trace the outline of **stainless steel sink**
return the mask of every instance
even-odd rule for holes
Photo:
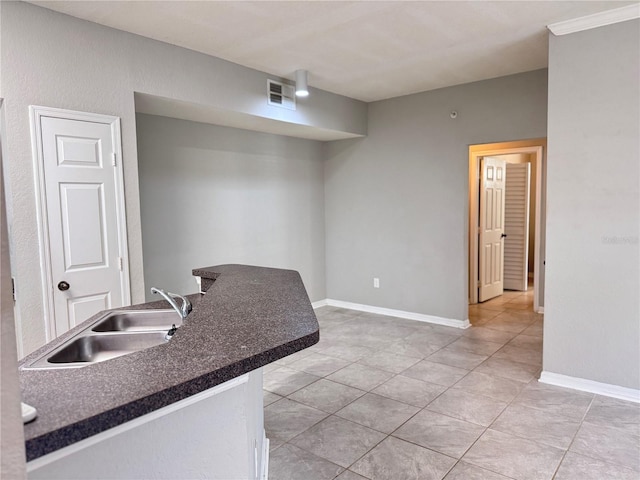
[[[114,333],[110,334],[82,336],[63,346],[45,360],[49,363],[57,364],[78,363],[94,363],[114,358],[161,344],[166,343],[165,332],[157,332],[122,334]]]
[[[151,310],[125,311],[127,310],[109,312],[104,318],[97,321],[91,329],[94,332],[112,332],[116,331],[137,332],[163,330],[168,330],[174,325],[179,328],[182,324],[182,318],[172,309],[170,310]]]
[[[171,339],[167,335],[168,331],[174,326],[178,327],[182,325],[182,318],[173,310],[117,310],[106,313],[59,346],[49,350],[22,368],[27,369],[76,368],[107,360],[166,343]]]

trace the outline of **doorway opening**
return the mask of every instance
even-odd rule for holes
[[[529,164],[529,168],[518,171],[514,168],[514,176],[528,176],[531,194],[528,199],[531,214],[523,215],[519,206],[513,207],[512,211],[520,211],[524,223],[529,226],[532,234],[518,233],[522,242],[518,242],[520,249],[515,256],[511,250],[509,261],[511,278],[508,279],[507,286],[500,285],[497,293],[494,287],[491,295],[503,296],[504,288],[513,289],[519,293],[531,293],[529,289],[533,286],[533,311],[539,313],[544,312],[544,267],[545,247],[544,243],[546,218],[545,212],[546,172],[546,139],[528,140],[476,145],[469,146],[469,250],[468,254],[469,290],[469,304],[476,304],[483,299],[479,294],[485,280],[480,278],[480,253],[481,221],[484,221],[480,212],[481,201],[480,196],[483,187],[480,183],[481,175],[481,166],[485,157],[491,157],[508,165]],[[504,262],[503,252],[500,256],[494,270],[499,272],[501,284],[503,282]],[[523,263],[521,271],[513,272],[516,260]],[[500,225],[501,233],[504,234],[504,226]],[[522,271],[526,272],[526,276],[521,278]],[[503,249],[505,238],[502,234]],[[531,271],[532,278],[528,277]],[[521,200],[525,198],[520,194]]]

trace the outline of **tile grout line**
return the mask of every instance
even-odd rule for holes
[[[553,474],[552,479],[556,479],[555,478],[557,474],[572,446],[583,424],[585,419],[595,400],[595,395],[593,395],[588,407],[585,411],[581,419],[578,427],[576,431],[572,437],[571,441],[562,456],[561,460],[558,465]]]
[[[505,402],[506,404],[495,417],[487,427],[483,426],[484,430],[476,439],[466,450],[461,456],[456,463],[452,469],[458,464],[463,461],[463,459],[465,456],[477,443],[495,423],[506,410],[513,405],[516,400],[520,395],[524,389],[528,385],[533,381],[535,381],[535,378],[524,384],[524,385],[520,390],[509,402]],[[505,475],[504,473],[494,471],[483,466],[479,466],[472,463],[469,463],[477,467],[489,471],[513,480],[513,477]],[[485,361],[491,358],[509,343],[514,339],[512,339],[507,342],[498,350],[488,357]],[[453,385],[447,389],[447,391],[452,388],[465,378],[466,378],[466,374],[465,376]],[[514,338],[515,338],[522,333],[518,333]],[[506,379],[510,380],[516,381],[512,379]],[[527,326],[529,326],[534,323],[532,323]],[[498,376],[497,376],[499,378],[503,378]],[[472,372],[476,370],[474,369]]]
[[[384,441],[391,437],[393,432],[391,433],[382,432],[376,429],[366,425],[363,425],[357,422],[338,416],[337,412],[345,408],[358,400],[367,394],[371,394],[379,396],[383,398],[389,398],[377,394],[373,392],[373,390],[383,384],[399,375],[410,368],[411,366],[403,370],[399,373],[395,374],[389,379],[374,387],[370,390],[364,392],[364,394],[350,402],[344,405],[342,408],[335,412],[330,414],[315,424],[311,426],[285,442],[285,444],[289,444],[302,449],[318,457],[336,464],[328,459],[323,458],[325,457],[320,457],[314,453],[301,447],[298,447],[295,445],[288,443],[304,433],[305,433],[316,425],[330,417],[333,416],[342,420],[348,421],[355,424],[369,429],[385,435],[379,442],[375,444],[370,448],[361,456],[353,462],[347,467],[346,467],[345,471],[350,469],[354,465],[368,454]],[[417,412],[410,417],[404,422],[395,429],[394,432],[396,431],[422,411],[432,402],[436,400],[440,395],[448,390],[447,388],[424,407],[421,408],[414,405],[408,404],[404,402],[393,399],[389,400],[397,401],[405,405],[411,406],[415,408],[419,408],[418,412]],[[352,388],[357,388],[350,385],[342,384],[348,386]],[[451,469],[445,473],[445,477],[449,473]],[[427,448],[420,445],[414,444],[422,448]],[[311,383],[315,383],[321,379],[319,379]],[[417,362],[423,361],[426,357]],[[346,366],[342,368],[346,368],[350,365],[346,365]],[[292,399],[288,399],[294,402],[296,401]],[[327,379],[325,376],[321,378]],[[350,364],[357,363],[356,361]],[[456,465],[454,464],[451,468],[452,468]],[[370,368],[376,368],[375,366]],[[293,392],[289,395],[291,395],[295,392]],[[399,440],[407,441],[403,439]],[[435,452],[441,454],[441,452]],[[389,373],[394,373],[392,372],[386,372]],[[340,383],[339,381],[335,383]],[[428,381],[424,383],[429,383]],[[301,389],[307,387],[302,387]],[[296,392],[299,391],[300,390],[296,390]],[[296,403],[301,403],[300,401]],[[397,436],[393,438],[398,438]],[[339,467],[344,468],[339,465]],[[343,473],[342,471],[339,475]],[[430,449],[428,450],[435,451]],[[280,448],[282,446],[276,448]],[[410,443],[414,442],[407,442]],[[288,397],[283,398],[289,398]],[[364,365],[367,366],[369,365]],[[382,369],[377,369],[380,370]],[[411,377],[406,377],[409,378]],[[328,380],[331,381],[333,380]],[[328,412],[323,412],[326,413]],[[452,458],[454,457],[449,457]]]
[[[476,444],[486,433],[497,420],[504,412],[508,408],[510,407],[519,395],[518,393],[510,402],[508,402],[505,406],[495,417],[488,426],[484,427],[484,430],[480,436],[474,441],[460,458],[456,464],[463,460],[464,457]],[[497,474],[513,480],[513,477],[504,474],[487,468],[483,466],[482,467],[469,462],[468,463],[475,466]],[[524,386],[528,385],[528,383]]]
[[[470,339],[479,342],[498,343],[502,346],[498,350],[490,355],[482,355],[464,348],[460,348],[464,353],[468,353],[485,357],[483,361],[472,369],[467,371],[465,375],[451,385],[445,386],[426,381],[419,379],[413,379],[428,384],[438,385],[446,389],[437,395],[423,407],[411,404],[404,401],[378,394],[373,391],[380,386],[399,376],[403,376],[402,374],[417,364],[428,359],[428,358],[462,338],[469,338],[461,334],[455,335],[454,339],[438,348],[427,356],[415,357],[399,354],[385,350],[389,346],[379,347],[373,347],[376,351],[370,355],[381,353],[387,353],[409,358],[416,359],[415,363],[399,372],[393,371],[389,371],[370,365],[359,363],[367,354],[355,360],[349,360],[341,357],[337,357],[330,355],[323,354],[321,350],[314,352],[331,358],[336,358],[350,363],[335,371],[323,376],[318,376],[318,378],[309,384],[301,387],[286,395],[283,395],[282,398],[286,398],[291,401],[307,406],[311,408],[316,408],[311,406],[290,398],[291,395],[318,382],[323,379],[342,385],[359,390],[364,393],[358,397],[352,400],[341,407],[338,411],[357,401],[367,394],[375,395],[417,408],[419,410],[402,423],[391,433],[381,432],[384,436],[381,440],[370,448],[360,457],[345,469],[341,466],[336,464],[330,460],[319,457],[315,454],[304,449],[302,449],[313,455],[329,462],[344,470],[337,474],[338,476],[347,471],[355,464],[379,445],[390,437],[399,438],[393,435],[394,433],[421,412],[426,410],[430,412],[439,414],[459,421],[466,422],[466,420],[459,419],[446,414],[441,414],[437,412],[432,412],[431,410],[427,410],[429,406],[444,394],[457,385],[461,381],[501,350],[515,338],[524,333],[520,332],[515,334],[513,338],[504,343],[500,342],[492,342],[488,340],[478,339]],[[354,364],[360,365],[383,371],[393,376],[368,390],[363,390],[357,387],[341,382],[337,380],[329,379],[327,377],[344,369]],[[464,456],[486,432],[490,427],[505,410],[514,403],[519,394],[512,398],[498,414],[489,426],[479,425],[473,422],[467,422],[484,428],[482,432],[469,448],[468,447],[458,460],[455,458],[432,449],[412,442],[407,440],[401,439],[399,440],[404,441],[448,457],[456,460],[452,467],[444,473],[445,477],[461,461]],[[307,428],[284,443],[290,445],[300,448],[290,443],[293,440],[306,432],[323,421],[333,416],[342,420],[345,420],[360,425],[361,424],[352,420],[342,418],[336,415],[337,411],[333,413],[327,412],[320,409],[316,409],[328,415]],[[316,374],[293,368],[289,365],[281,365],[289,368],[292,370],[299,371],[311,375],[316,375]],[[367,348],[372,348],[365,345],[356,344],[349,342],[345,342],[345,346],[363,346]],[[496,378],[523,383],[511,378],[495,375]],[[419,332],[415,332],[407,334],[400,340],[405,340],[411,336]],[[527,325],[524,330],[535,323],[535,319]],[[354,319],[347,319],[340,323],[341,325]],[[379,431],[365,425],[362,425],[364,428],[368,428],[374,431]],[[442,365],[456,367],[448,364],[436,362]],[[505,312],[499,312],[494,316],[496,317]],[[523,389],[533,380],[524,384]],[[517,345],[510,345],[514,347],[523,348]],[[499,332],[505,332],[500,330],[492,330]],[[523,363],[523,365],[532,366],[532,365]],[[271,392],[277,395],[281,395],[276,392]],[[271,404],[278,402],[280,399],[279,399]],[[508,358],[503,360],[510,361]],[[414,377],[405,377],[409,379]],[[507,333],[516,333],[514,332],[506,332]],[[433,333],[439,333],[437,331]]]

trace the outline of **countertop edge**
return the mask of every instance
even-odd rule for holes
[[[250,372],[292,354],[316,344],[319,340],[319,331],[289,343],[211,372],[181,384],[160,391],[140,399],[104,412],[98,415],[31,439],[25,442],[26,447],[27,461],[34,460],[45,455],[61,449],[92,436],[168,406]],[[100,424],[100,428],[96,432],[95,424]]]
[[[192,270],[194,274],[213,281],[211,290],[200,297],[201,313],[198,321],[224,322],[224,298],[244,298],[241,286],[246,286],[246,313],[261,322],[272,314],[275,321],[265,326],[270,337],[265,337],[265,350],[253,348],[253,353],[192,377],[185,371],[185,381],[179,381],[137,397],[130,394],[121,404],[104,402],[101,410],[89,411],[87,416],[75,419],[69,418],[47,423],[34,431],[30,424],[25,425],[25,441],[27,461],[31,461],[207,390],[311,346],[319,341],[319,326],[298,271],[241,265],[222,265]],[[19,364],[25,365],[36,356],[74,335],[75,328],[24,358]],[[166,308],[167,304],[161,301],[125,307],[129,309],[137,308],[148,309]],[[28,381],[23,386],[23,398],[25,392],[40,392],[40,400],[45,387],[41,384],[30,386]],[[281,324],[283,331],[281,344],[273,336],[273,328]],[[48,370],[49,374],[41,378],[56,381],[55,370]],[[227,321],[224,325],[229,332],[234,333],[234,324]],[[245,303],[234,299],[233,306],[242,309]],[[100,313],[82,323],[79,328],[92,321],[104,312]],[[117,359],[113,359],[114,374],[119,373]],[[282,303],[273,303],[271,295],[275,293]],[[208,320],[208,313],[215,305],[215,316]],[[246,331],[247,325],[239,325],[239,332]],[[216,282],[221,276],[229,281]],[[234,292],[233,297],[229,297],[229,288]],[[70,412],[71,405],[66,405],[66,409]],[[39,377],[27,377],[37,381]],[[29,394],[24,400],[29,402]]]

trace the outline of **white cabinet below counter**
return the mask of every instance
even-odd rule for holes
[[[109,480],[151,479],[240,479],[263,480],[267,478],[269,444],[264,433],[262,385],[262,367],[207,390],[38,458],[27,464],[28,478],[32,480],[43,479],[85,480],[89,478]]]

